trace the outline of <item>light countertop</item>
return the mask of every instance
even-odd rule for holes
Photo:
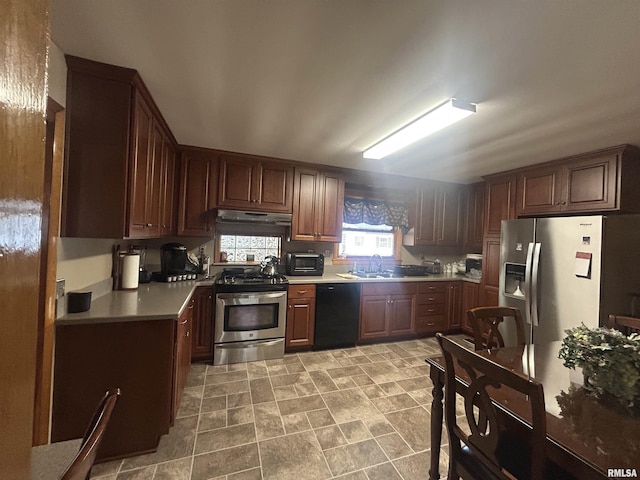
[[[186,305],[196,287],[204,284],[194,280],[171,283],[154,282],[140,285],[136,290],[121,290],[113,291],[92,301],[89,311],[77,313],[69,313],[55,320],[56,325],[76,325],[91,323],[103,323],[127,321],[136,321],[154,319],[170,319],[178,317]]]
[[[97,323],[108,323],[130,321],[174,319],[178,317],[187,304],[196,287],[213,285],[213,278],[172,283],[162,283],[154,282],[147,284],[141,284],[137,290],[127,291],[123,290],[113,291],[96,299],[92,303],[89,311],[78,313],[69,313],[62,316],[55,321],[57,326]],[[480,280],[452,274],[444,274],[414,277],[374,278],[367,279],[357,278],[344,278],[335,273],[331,273],[320,276],[289,276],[288,280],[291,285],[314,283],[374,283],[397,282],[450,281],[462,281],[480,284]]]
[[[319,276],[288,276],[289,284],[295,284],[322,283],[374,283],[397,282],[413,282],[436,281],[462,281],[480,284],[480,279],[465,277],[464,275],[448,274],[433,274],[426,276],[413,276],[385,278],[363,278],[353,277],[345,278],[342,274],[330,273]]]

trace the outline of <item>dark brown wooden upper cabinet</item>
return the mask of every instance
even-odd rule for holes
[[[68,69],[66,115],[65,161],[62,228],[62,236],[94,238],[135,238],[162,236],[163,197],[163,176],[165,143],[175,148],[176,142],[139,75],[135,70],[105,64],[66,55]]]
[[[307,168],[295,168],[294,199],[291,236],[291,240],[312,241],[341,242],[341,238],[344,204],[344,178],[336,172],[319,170]]]
[[[177,232],[177,211],[178,197],[177,188],[178,184],[177,180],[178,176],[177,169],[177,159],[176,148],[165,136],[163,149],[162,182],[163,187],[161,192],[162,210],[161,227],[162,235],[167,236],[175,235]]]
[[[558,160],[518,171],[517,204],[517,215],[522,216],[531,216],[544,214],[619,211],[632,213],[640,211],[640,194],[636,186],[640,168],[638,150],[630,146],[619,146],[570,158]]]
[[[215,212],[217,196],[219,155],[217,151],[192,147],[188,147],[181,150],[180,167],[180,187],[178,211],[178,235],[187,236],[200,236],[213,237],[215,224]]]
[[[291,213],[293,201],[293,175],[294,167],[290,164],[246,155],[225,153],[220,155],[220,170],[218,206],[239,209]]]
[[[485,223],[484,235],[489,236],[501,236],[501,220],[514,219],[516,216],[515,210],[516,196],[516,175],[512,173],[509,174],[486,177]]]
[[[485,182],[479,182],[467,186],[465,199],[466,207],[464,210],[464,222],[463,243],[464,247],[471,248],[481,249],[482,245],[484,230],[484,220],[485,194],[486,186]]]
[[[426,246],[430,245],[453,246],[460,246],[462,242],[462,202],[463,186],[438,182],[430,182],[417,190],[414,225],[403,239],[403,244],[408,246],[419,245]]]

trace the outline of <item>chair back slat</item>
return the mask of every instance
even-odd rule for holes
[[[483,478],[483,474],[478,469],[490,472],[495,478],[508,479],[526,477],[532,480],[542,480],[545,472],[546,417],[543,388],[541,384],[489,360],[438,333],[437,338],[443,353],[445,365],[445,417],[450,446],[449,478]],[[492,400],[491,394],[506,395],[529,408],[531,423],[515,431],[510,423],[504,420],[504,414],[499,413]],[[516,445],[515,451],[527,459],[514,465],[509,461],[511,449]],[[458,396],[463,399],[464,416],[455,410]],[[456,370],[469,384],[465,389],[456,380]]]
[[[90,476],[90,472],[93,465],[108,424],[117,400],[121,393],[119,388],[107,391],[101,400],[89,424],[84,436],[79,452],[67,468],[59,480],[88,480]]]
[[[526,341],[524,331],[524,323],[520,311],[516,308],[510,307],[490,306],[488,307],[477,307],[467,311],[467,317],[473,329],[475,349],[478,350],[490,348],[500,348],[505,346],[504,339],[498,327],[507,320],[504,318],[512,318],[515,325],[517,346],[524,346]]]
[[[626,316],[616,315],[611,314],[608,318],[608,327],[613,328],[622,332],[626,335],[633,333],[640,333],[640,318]]]

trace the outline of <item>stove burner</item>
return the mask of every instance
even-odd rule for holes
[[[242,268],[229,268],[223,270],[218,276],[214,282],[218,285],[235,285],[239,286],[264,285],[284,285],[288,284],[287,278],[281,274],[277,274],[274,276],[266,276],[261,274],[259,270],[254,269],[246,270]]]

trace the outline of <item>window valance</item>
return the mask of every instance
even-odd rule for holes
[[[405,202],[396,202],[364,198],[359,198],[345,197],[344,204],[344,213],[343,217],[345,223],[355,224],[364,223],[371,225],[386,225],[401,228],[404,234],[409,229],[408,208]]]

